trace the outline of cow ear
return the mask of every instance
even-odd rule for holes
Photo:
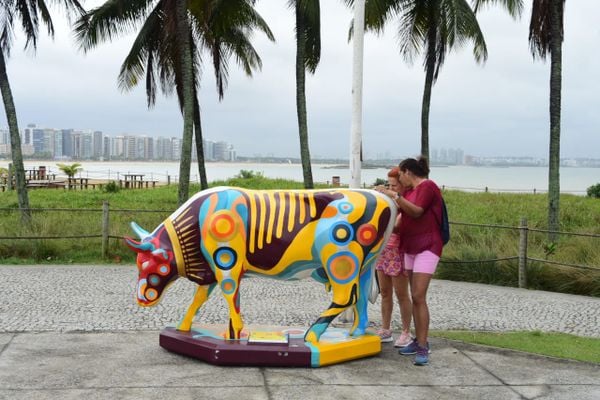
[[[132,221],[130,224],[130,226],[134,233],[142,240],[148,236],[150,236],[150,233],[142,228],[136,223]]]
[[[125,237],[124,239],[126,244],[129,248],[137,253],[140,253],[146,251],[151,251],[155,250],[153,244],[149,242],[144,242],[146,243],[139,242],[129,237]]]
[[[152,254],[156,256],[162,256],[162,258],[166,261],[168,261],[168,257],[167,252],[163,249],[157,249],[153,251],[152,250]]]

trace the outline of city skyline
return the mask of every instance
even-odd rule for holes
[[[23,155],[28,159],[67,161],[180,161],[181,139],[177,137],[154,137],[147,135],[123,134],[112,136],[96,130],[61,129],[40,127],[35,124],[29,124],[21,133]],[[502,156],[484,156],[465,153],[462,148],[443,148],[432,147],[430,155],[431,165],[512,166],[547,166],[548,160],[543,157],[506,155]],[[300,163],[300,157],[277,156],[270,154],[258,155],[238,154],[234,144],[223,141],[203,139],[204,161],[250,161]],[[561,157],[561,165],[568,167],[600,167],[600,158],[577,158]],[[393,154],[387,151],[363,160],[367,163],[390,164],[409,155]],[[10,157],[9,133],[7,129],[0,129],[0,159]],[[347,158],[326,158],[312,157],[313,161],[348,162]],[[192,160],[197,161],[194,143],[192,149]]]
[[[547,157],[549,132],[548,101],[549,62],[532,61],[527,42],[527,29],[532,5],[528,1],[520,21],[515,21],[497,7],[484,10],[478,17],[488,45],[489,59],[483,67],[475,63],[469,46],[449,54],[433,90],[430,127],[430,147],[461,147],[466,153],[487,156],[522,156]],[[125,94],[118,90],[115,78],[133,40],[133,35],[100,46],[84,55],[78,52],[66,25],[55,12],[56,37],[54,43],[42,34],[35,57],[22,51],[23,37],[18,33],[7,66],[21,129],[30,121],[38,121],[41,125],[93,127],[113,136],[123,132],[179,137],[182,131],[181,117],[175,98],[158,97],[156,108],[147,111],[144,86]],[[263,61],[263,70],[249,80],[231,61],[229,85],[223,102],[218,103],[212,69],[205,54],[200,94],[204,136],[233,143],[241,154],[274,154],[290,157],[299,157],[294,80],[295,45],[293,12],[281,0],[262,0],[256,3],[258,10],[274,32],[277,42],[272,44],[262,35],[254,35],[253,42]],[[380,37],[368,33],[365,40],[363,155],[371,159],[394,146],[399,154],[418,155],[420,138],[420,109],[424,75],[419,57],[412,66],[406,64],[398,53],[396,32],[397,22],[393,22]],[[565,38],[563,48],[563,87],[561,157],[599,157],[600,140],[596,70],[600,69],[600,53],[593,51],[600,39],[600,27],[596,21],[600,11],[600,1],[582,0],[565,4]],[[307,103],[311,156],[318,158],[329,157],[348,158],[351,109],[350,87],[351,81],[352,45],[347,42],[347,32],[352,13],[339,2],[322,2],[322,58],[316,74],[307,76]],[[102,1],[86,1],[86,7],[98,6]]]
[[[175,137],[153,137],[146,135],[137,135],[125,134],[113,136],[105,134],[101,131],[95,130],[62,129],[39,127],[35,124],[29,124],[20,134],[22,154],[27,157],[58,160],[98,160],[102,161],[117,160],[158,160],[179,161],[181,154],[181,138]],[[236,149],[229,142],[203,139],[204,158],[208,161],[236,161]],[[0,157],[10,155],[10,145],[8,129],[0,129]],[[192,150],[192,159],[197,160],[196,152]]]

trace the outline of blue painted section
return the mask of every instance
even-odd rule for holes
[[[311,343],[305,341],[305,345],[310,349],[311,353],[311,367],[319,367],[320,365],[320,353],[318,348]]]
[[[359,321],[358,319],[357,329],[353,332],[353,336],[363,335],[368,325],[368,290],[370,287],[373,274],[368,270],[359,277],[359,293],[357,301],[356,307],[358,311]]]
[[[321,336],[325,331],[328,327],[329,323],[316,323],[311,326],[307,332],[307,333],[312,331],[316,334],[317,338],[320,338]]]
[[[329,281],[323,268],[316,268],[311,274],[311,278],[312,278],[316,281],[322,283],[326,283]]]

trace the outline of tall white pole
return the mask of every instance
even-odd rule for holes
[[[365,0],[354,0],[354,7],[353,46],[353,69],[352,92],[352,110],[351,131],[350,154],[350,173],[351,177],[350,188],[359,188],[361,185],[361,162],[360,158],[361,154],[362,130],[362,99],[363,77],[363,62],[364,32]]]

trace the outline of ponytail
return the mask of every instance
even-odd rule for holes
[[[398,167],[401,171],[406,172],[407,170],[411,172],[416,176],[422,178],[428,178],[430,170],[427,158],[423,156],[420,156],[416,159],[412,158],[408,158],[399,163],[399,167]]]

